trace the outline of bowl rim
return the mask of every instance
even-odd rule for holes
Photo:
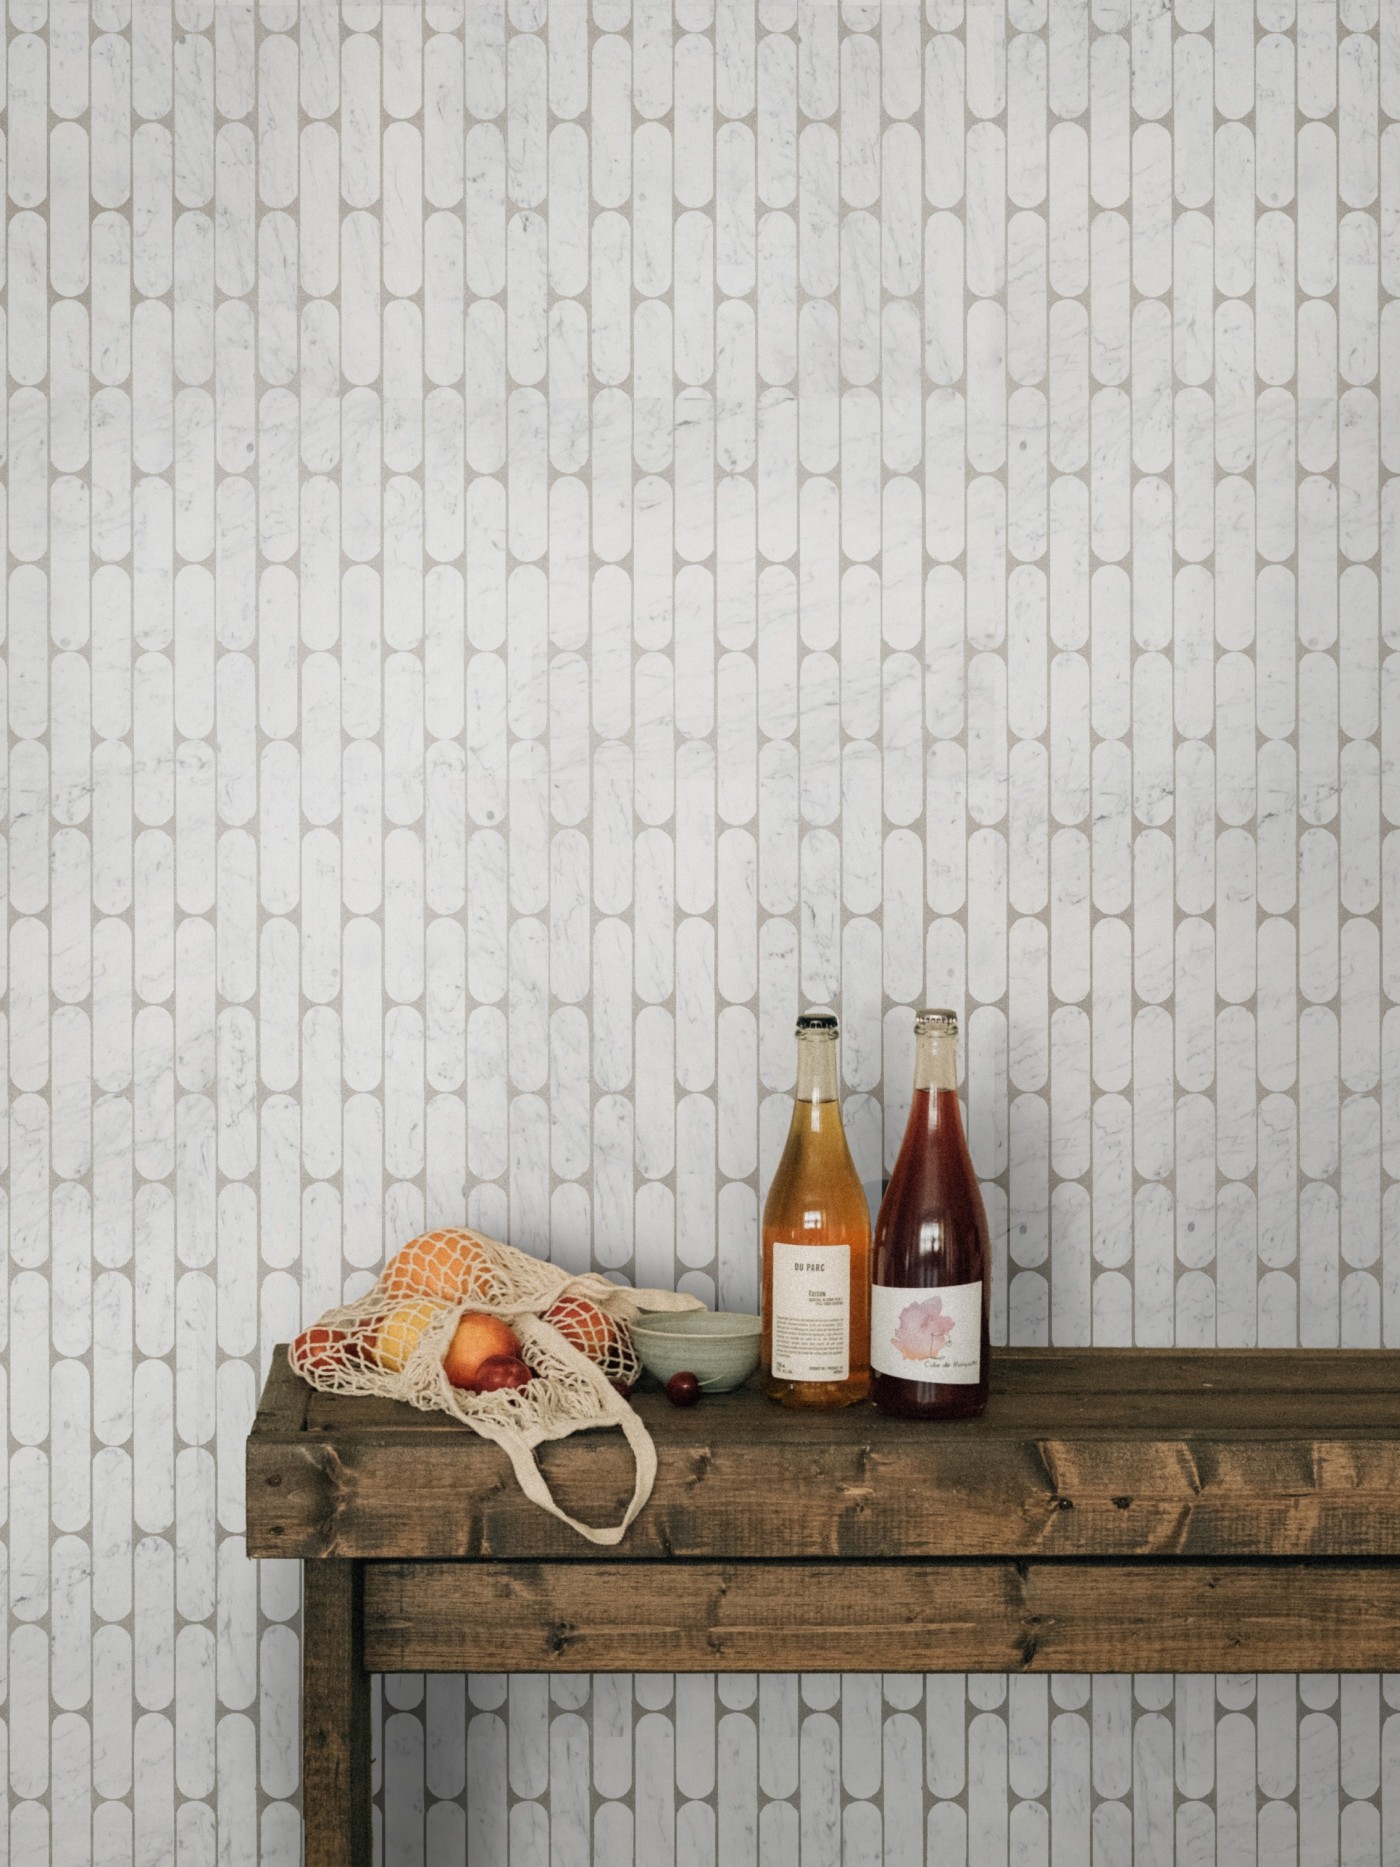
[[[630,1326],[634,1334],[652,1335],[665,1340],[683,1340],[689,1338],[711,1342],[751,1338],[761,1332],[761,1318],[755,1313],[706,1311],[691,1312],[650,1312],[634,1320]],[[730,1320],[737,1326],[727,1329],[688,1329],[685,1325],[702,1316]]]

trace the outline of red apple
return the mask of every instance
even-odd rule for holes
[[[559,1299],[544,1314],[542,1319],[556,1328],[572,1346],[595,1362],[602,1364],[612,1355],[621,1353],[625,1342],[624,1327],[589,1299],[575,1295]]]
[[[293,1342],[292,1357],[295,1365],[303,1372],[325,1372],[346,1367],[359,1359],[358,1350],[347,1331],[327,1325],[316,1324],[303,1331]]]

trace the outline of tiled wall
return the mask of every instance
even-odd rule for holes
[[[295,1862],[297,1577],[242,1558],[241,1443],[269,1351],[425,1223],[470,1219],[560,1258],[751,1303],[758,1203],[785,1122],[796,1008],[831,1001],[843,1016],[848,1125],[868,1182],[896,1146],[908,1090],[911,1005],[950,1002],[965,1011],[971,1133],[999,1243],[997,1333],[1024,1343],[1400,1343],[1400,831],[1396,490],[1400,408],[1400,5],[1355,0],[1046,0],[675,0],[366,0],[9,0],[7,233],[9,1860],[14,1867]],[[1018,1863],[1204,1866],[1400,1862],[1400,1680],[639,1679],[387,1682],[381,1740],[387,1862],[514,1867]]]

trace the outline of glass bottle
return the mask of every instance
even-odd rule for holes
[[[846,1142],[838,1093],[836,1017],[828,1013],[810,1013],[797,1019],[797,1086],[789,1134],[765,1204],[762,1226],[762,1366],[770,1398],[792,1408],[833,1409],[865,1399],[868,1391],[869,1208]]]
[[[877,1218],[872,1253],[871,1334],[871,1398],[883,1413],[917,1419],[964,1417],[982,1412],[988,1395],[990,1256],[985,1209],[965,1139],[957,1093],[957,1017],[951,1010],[924,1010],[917,1013],[914,1094],[904,1138]]]

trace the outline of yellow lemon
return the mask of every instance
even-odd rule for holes
[[[374,1357],[379,1366],[388,1372],[400,1372],[406,1364],[423,1333],[448,1305],[427,1300],[421,1300],[401,1306],[390,1313],[380,1327],[373,1346]]]

